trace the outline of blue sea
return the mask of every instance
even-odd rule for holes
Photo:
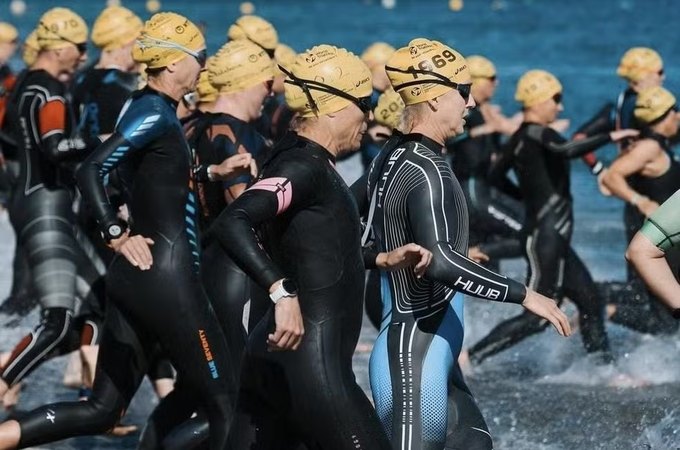
[[[496,64],[500,84],[495,100],[508,115],[519,109],[513,99],[515,82],[528,69],[541,68],[553,72],[564,84],[564,117],[571,120],[570,132],[596,112],[605,102],[613,102],[626,84],[616,76],[616,67],[622,54],[633,45],[654,47],[665,60],[666,87],[680,94],[680,0],[465,0],[462,10],[453,13],[446,0],[396,0],[393,9],[385,9],[378,0],[272,0],[255,2],[256,13],[275,24],[281,41],[300,51],[320,43],[334,44],[358,53],[374,41],[385,41],[397,47],[406,45],[411,38],[425,37],[445,42],[465,55],[483,54]],[[639,335],[611,324],[608,329],[619,363],[605,370],[595,368],[584,355],[578,334],[567,341],[549,330],[482,364],[468,379],[484,411],[498,449],[528,450],[617,449],[680,449],[680,346],[677,337],[657,338]],[[621,222],[622,202],[600,195],[593,177],[579,160],[573,162],[572,182],[576,219],[574,246],[597,280],[624,279],[624,236]],[[239,15],[240,2],[231,0],[162,0],[162,10],[176,11],[205,26],[209,50],[214,53],[225,41],[228,27]],[[69,6],[91,23],[105,5],[105,0],[76,0],[60,3],[50,0],[26,0],[27,12],[20,17],[10,16],[9,0],[0,0],[0,20],[13,22],[26,37],[43,11],[52,6]],[[73,393],[55,387],[64,361],[48,363],[29,379],[22,406],[28,408],[49,400],[75,398]],[[518,313],[517,307],[469,301],[466,306],[466,330],[469,340],[477,339],[500,319]],[[135,448],[135,439],[85,438],[42,447],[58,449]],[[13,244],[5,217],[0,222],[0,297],[4,296],[10,274],[7,266]],[[34,313],[13,330],[0,329],[0,350],[5,351],[38,320]],[[153,402],[146,386],[131,408],[129,420],[141,425]],[[359,382],[367,388],[366,364],[368,352],[359,351],[354,362]],[[648,385],[641,388],[610,387],[611,378],[642,378]],[[523,279],[523,262],[513,261],[501,267],[515,278]],[[147,19],[144,1],[123,0],[122,4]],[[375,332],[365,326],[361,343],[370,345]],[[600,151],[606,162],[616,155],[612,146]],[[11,62],[20,69],[19,58]]]

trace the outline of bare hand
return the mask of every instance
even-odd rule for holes
[[[468,258],[478,263],[484,263],[489,261],[489,256],[482,252],[478,246],[474,246],[469,248],[468,253]]]
[[[226,159],[218,165],[213,166],[214,170],[211,169],[211,173],[214,173],[216,178],[223,181],[245,174],[250,174],[257,173],[257,169],[254,161],[250,153],[243,153],[241,154],[234,155]]]
[[[570,120],[565,118],[566,119],[560,119],[556,120],[549,125],[550,127],[551,128],[558,132],[563,133],[569,128],[570,124]]]
[[[567,316],[560,310],[555,301],[536,292],[527,288],[527,293],[522,305],[526,309],[536,315],[550,322],[559,334],[566,337],[571,335],[571,328]]]
[[[612,194],[611,190],[605,185],[603,180],[606,175],[609,169],[605,168],[597,175],[597,180],[598,186],[600,193],[604,196],[611,196]]]
[[[639,136],[639,130],[629,129],[625,129],[623,130],[618,130],[610,132],[610,137],[612,141],[619,141],[623,139]]]
[[[281,298],[275,306],[275,324],[276,326],[274,334],[269,334],[267,342],[269,351],[274,351],[297,350],[302,340],[304,333],[304,327],[303,320],[297,296]]]
[[[637,201],[636,205],[639,211],[647,217],[648,217],[659,207],[658,203],[646,197],[642,197]]]
[[[154,240],[139,235],[129,236],[128,231],[124,235],[119,238],[110,241],[110,245],[116,253],[120,253],[134,266],[144,270],[149,270],[153,262],[153,258],[149,247],[154,244]]]
[[[129,222],[129,211],[127,205],[128,204],[124,204],[120,206],[118,210],[117,217],[121,219],[126,222]]]
[[[419,279],[430,265],[432,258],[432,253],[424,247],[413,243],[410,243],[386,253],[380,253],[376,260],[376,265],[381,268],[391,271],[400,270],[409,267],[414,266],[414,272]]]

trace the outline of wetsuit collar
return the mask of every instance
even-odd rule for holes
[[[655,132],[648,128],[645,128],[641,133],[641,138],[645,138],[654,140],[659,143],[662,148],[667,151],[671,149],[671,143],[670,138],[667,137]]]
[[[336,160],[335,156],[325,148],[316,142],[295,133],[298,141],[297,146],[304,147],[309,151],[314,154],[320,157],[328,159],[331,163],[335,164]]]
[[[420,143],[428,148],[437,154],[441,154],[443,147],[442,145],[430,138],[422,134],[418,133],[410,133],[402,135],[401,142],[416,142]]]
[[[142,90],[143,93],[151,93],[157,95],[166,101],[172,108],[176,110],[178,106],[178,102],[171,97],[166,94],[156,90],[152,88],[147,85]]]

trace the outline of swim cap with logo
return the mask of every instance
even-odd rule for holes
[[[0,22],[0,43],[10,43],[15,42],[18,38],[18,32],[16,28],[12,25],[6,22]]]
[[[274,79],[274,63],[263,48],[247,40],[237,40],[228,42],[210,59],[210,63],[207,67],[211,84],[222,93],[228,93],[239,92],[264,81]]]
[[[672,109],[676,106],[676,99],[669,91],[659,86],[655,86],[644,90],[638,94],[635,105],[634,114],[637,119],[647,124],[652,123],[663,117]]]
[[[391,58],[387,61],[385,70],[393,87],[401,96],[407,106],[431,100],[448,92],[458,86],[467,86],[468,91],[472,80],[465,58],[455,50],[439,42],[423,38],[418,38],[411,41],[408,45],[397,50]]]
[[[368,67],[372,69],[376,66],[385,64],[397,49],[386,43],[382,42],[376,42],[365,49],[361,56],[361,58]]]
[[[103,50],[111,50],[123,47],[131,42],[138,37],[144,25],[140,18],[128,9],[120,6],[111,6],[104,9],[95,21],[92,31],[91,38],[95,46]]]
[[[530,107],[552,98],[554,95],[562,92],[562,85],[556,77],[547,71],[541,70],[530,70],[520,77],[516,88],[515,99],[525,107]]]
[[[661,71],[663,68],[663,62],[659,54],[651,48],[641,47],[633,47],[624,54],[617,69],[617,74],[623,78],[630,81],[639,81],[647,74]]]
[[[271,54],[276,48],[279,42],[277,32],[272,24],[259,16],[251,15],[244,15],[238,19],[228,30],[228,38],[231,40],[249,40],[260,46],[266,50]]]
[[[37,31],[33,30],[26,38],[24,42],[23,47],[22,58],[24,62],[28,67],[32,66],[35,62],[37,58],[39,50],[39,47],[37,39]]]
[[[198,96],[198,101],[204,103],[208,103],[216,101],[218,96],[219,91],[210,83],[209,78],[209,73],[206,69],[200,73],[199,80],[196,87],[196,92]],[[213,57],[209,57],[207,65],[209,67],[211,63]]]
[[[404,103],[400,95],[391,88],[389,88],[379,96],[376,108],[374,110],[375,121],[379,124],[389,127],[391,129],[397,128],[401,120],[401,116],[405,107]]]
[[[88,28],[84,20],[77,14],[69,9],[60,7],[56,7],[43,14],[40,19],[36,29],[38,46],[42,50],[46,50],[66,48],[72,45],[82,44],[87,42],[88,36]]]
[[[186,18],[178,14],[170,12],[156,13],[145,24],[141,34],[133,48],[133,57],[137,62],[146,64],[148,69],[157,69],[165,67],[182,59],[192,54],[197,55],[205,49],[205,41],[203,35],[198,27]]]
[[[360,58],[345,49],[329,45],[318,45],[298,55],[293,65],[288,70],[288,76],[285,82],[285,99],[288,106],[302,117],[312,117],[330,114],[339,111],[358,100],[363,100],[372,94],[372,83],[370,70]]]
[[[278,74],[283,74],[278,67],[279,64],[285,68],[290,68],[294,64],[297,54],[292,48],[284,44],[279,43],[274,52],[275,68]]]
[[[471,76],[473,80],[478,79],[489,79],[496,76],[496,69],[494,65],[491,61],[484,57],[479,55],[474,55],[466,57],[469,68]]]

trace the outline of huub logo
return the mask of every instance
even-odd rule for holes
[[[316,58],[317,57],[313,54],[309,54],[305,59],[307,63],[311,63],[315,62]]]

